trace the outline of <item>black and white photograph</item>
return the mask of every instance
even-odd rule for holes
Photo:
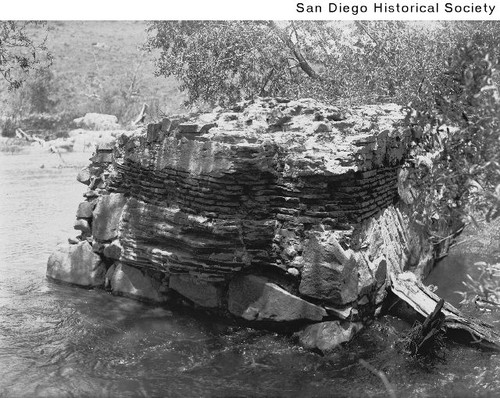
[[[283,18],[274,11],[229,15],[231,4],[202,16],[192,0],[193,14],[168,13],[166,6],[135,3],[138,17],[130,17],[128,2],[116,17],[73,11],[35,18],[29,8],[2,16],[0,27],[0,398],[180,397],[367,397],[500,397],[500,7],[493,1],[281,2]]]

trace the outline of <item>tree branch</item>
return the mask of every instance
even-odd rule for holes
[[[276,31],[279,37],[290,50],[294,56],[298,63],[298,65],[310,78],[315,79],[320,79],[321,77],[310,65],[303,55],[298,47],[293,42],[289,36],[273,21],[269,21],[268,24],[272,29]]]

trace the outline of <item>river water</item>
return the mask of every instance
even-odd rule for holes
[[[45,277],[46,260],[56,244],[76,235],[72,228],[75,212],[85,187],[75,181],[77,170],[85,164],[90,154],[75,153],[63,155],[65,165],[54,154],[0,154],[0,397],[330,397],[334,396],[384,397],[388,394],[381,380],[358,362],[363,359],[385,374],[399,397],[500,396],[500,356],[449,342],[444,361],[423,365],[395,349],[395,341],[408,325],[394,318],[386,317],[365,329],[355,340],[328,357],[308,352],[298,347],[292,337],[235,326],[170,309],[146,305],[100,291],[84,290],[47,281]],[[437,268],[433,283],[445,282],[441,294],[457,302],[455,293],[472,260],[453,254]]]

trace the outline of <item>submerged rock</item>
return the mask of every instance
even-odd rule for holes
[[[351,340],[357,332],[359,332],[363,327],[361,323],[357,322],[348,322],[331,321],[318,323],[308,326],[304,329],[296,334],[302,346],[308,349],[321,351],[323,354],[327,354],[331,352],[342,344]]]
[[[103,286],[106,267],[99,256],[92,251],[92,247],[86,240],[74,245],[66,244],[59,245],[49,258],[47,265],[47,276],[52,279],[85,287],[92,287]]]
[[[220,286],[216,284],[210,283],[188,275],[171,275],[169,281],[169,288],[176,291],[196,304],[202,307],[211,308],[218,308],[222,306],[223,292]]]
[[[262,277],[251,275],[245,275],[232,280],[229,286],[228,301],[228,309],[232,314],[243,318],[250,321],[274,321],[279,322],[305,320],[318,321],[323,319],[327,314],[324,308],[317,306],[289,293],[284,289],[269,281]]]
[[[125,265],[118,262],[112,274],[107,276],[110,280],[110,284],[113,294],[134,298],[142,301],[157,302],[165,302],[166,298],[161,291],[161,283],[157,280],[152,278],[144,272],[136,268]]]

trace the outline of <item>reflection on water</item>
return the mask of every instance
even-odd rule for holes
[[[51,155],[2,155],[0,159],[1,190],[0,197],[0,397],[103,397],[155,397],[273,396],[290,397],[344,396],[382,397],[387,394],[381,381],[358,363],[361,357],[385,373],[401,397],[495,395],[500,392],[500,360],[498,356],[451,344],[445,362],[435,364],[432,369],[423,368],[393,349],[397,336],[407,325],[389,317],[375,323],[346,348],[326,357],[304,351],[294,344],[293,338],[209,321],[168,309],[146,305],[100,291],[85,290],[48,282],[45,278],[46,259],[55,245],[73,235],[72,226],[76,209],[85,188],[74,180],[78,167],[58,167]],[[68,163],[82,166],[89,154],[72,154],[65,157]],[[446,270],[446,276],[458,275],[456,267],[467,267],[467,261]],[[449,292],[459,280],[450,279]]]
[[[426,284],[434,284],[437,288],[436,293],[447,300],[454,306],[458,306],[463,297],[457,291],[464,291],[465,288],[461,281],[465,281],[468,274],[475,278],[479,276],[481,272],[481,268],[473,264],[480,261],[487,261],[490,259],[484,254],[471,253],[469,254],[460,252],[452,253],[438,264],[426,280]]]

